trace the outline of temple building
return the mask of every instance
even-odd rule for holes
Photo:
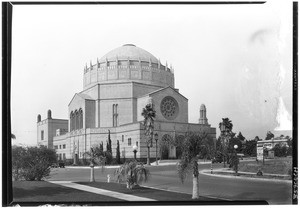
[[[49,109],[46,117],[43,121],[40,114],[37,118],[37,139],[38,145],[44,145],[50,148],[56,149],[59,159],[64,160],[74,160],[79,161],[85,158],[84,153],[90,150],[90,148],[103,143],[105,151],[109,133],[112,143],[112,154],[115,159],[116,153],[117,141],[119,141],[121,157],[125,159],[134,158],[133,145],[137,146],[137,158],[142,160],[147,158],[147,149],[145,131],[144,132],[142,110],[147,104],[151,103],[156,111],[156,115],[154,125],[154,133],[158,135],[158,140],[170,140],[176,136],[183,136],[187,132],[199,132],[204,131],[210,135],[212,139],[216,139],[216,128],[212,128],[208,123],[205,105],[201,104],[199,123],[189,123],[188,118],[188,99],[182,95],[174,85],[174,69],[167,64],[163,65],[160,61],[150,53],[132,44],[126,44],[109,52],[101,58],[95,63],[90,62],[89,66],[84,66],[83,85],[83,90],[75,94],[68,105],[68,119],[53,119]],[[177,158],[178,154],[174,146],[170,145],[169,147],[158,151],[159,155],[165,155],[158,157],[171,158]],[[156,155],[155,140],[150,150],[150,158],[154,159]]]

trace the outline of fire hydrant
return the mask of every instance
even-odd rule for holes
[[[107,178],[107,182],[110,183],[110,175],[108,173]]]

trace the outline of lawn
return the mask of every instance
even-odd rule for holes
[[[106,196],[78,190],[61,186],[44,181],[13,181],[13,205],[17,204],[24,205],[32,205],[55,204],[68,204],[73,203],[82,204],[86,204],[94,202],[109,202],[124,201],[122,200]]]
[[[49,204],[54,205],[103,205],[146,204],[146,203],[130,202],[108,196],[96,194],[75,189],[62,186],[45,181],[13,181],[13,201],[10,205],[16,205],[18,204],[22,206],[43,205]],[[190,194],[186,194],[166,191],[143,187],[139,187],[131,190],[127,189],[125,184],[101,182],[76,182],[80,184],[103,189],[131,195],[153,199],[160,202],[148,202],[148,203],[158,205],[164,202],[168,204],[215,204],[212,202],[218,202],[218,199],[202,197],[193,202]]]
[[[264,165],[262,162],[246,162],[240,161],[239,167],[239,171],[247,172],[251,172],[256,173],[260,169],[263,173],[276,174],[286,175],[290,175],[290,174],[292,167],[292,158],[278,158],[274,159],[266,160],[265,161]]]
[[[100,182],[77,182],[77,183],[85,185],[94,187],[108,190],[122,193],[127,194],[134,195],[140,197],[144,197],[157,200],[160,201],[192,201],[192,195],[190,194],[180,193],[174,192],[155,189],[144,187],[138,187],[131,190],[126,188],[125,184],[114,183]],[[196,201],[218,201],[218,199],[214,199],[205,197],[201,197]]]

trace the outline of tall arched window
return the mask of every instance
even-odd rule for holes
[[[79,123],[77,122],[79,122],[78,119],[78,112],[79,111],[75,110],[74,119],[74,130],[77,130],[78,128]]]
[[[79,129],[82,129],[83,127],[83,113],[82,109],[79,109]]]
[[[116,126],[118,126],[118,104],[116,104],[115,107],[115,116]]]
[[[73,110],[70,115],[70,131],[73,131],[74,129],[74,115]]]
[[[118,126],[118,104],[113,104],[113,108],[112,106],[113,110],[113,116],[112,114],[113,122],[113,127]]]

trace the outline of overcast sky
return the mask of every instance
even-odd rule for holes
[[[12,132],[16,135],[18,143],[35,145],[37,140],[36,125],[37,115],[41,114],[42,120],[46,118],[47,109],[51,109],[53,118],[68,119],[68,105],[74,94],[83,90],[83,71],[85,64],[93,63],[112,49],[130,43],[146,50],[161,60],[162,64],[172,64],[175,70],[175,85],[179,92],[189,99],[189,123],[197,123],[199,118],[199,108],[202,103],[206,105],[208,121],[216,129],[224,116],[230,118],[233,123],[233,131],[242,133],[248,140],[257,136],[264,138],[267,132],[277,129],[291,130],[292,100],[292,3],[284,0],[285,4],[243,5],[75,5],[69,6],[59,5],[23,5],[13,6],[12,55],[12,87],[11,96]]]

